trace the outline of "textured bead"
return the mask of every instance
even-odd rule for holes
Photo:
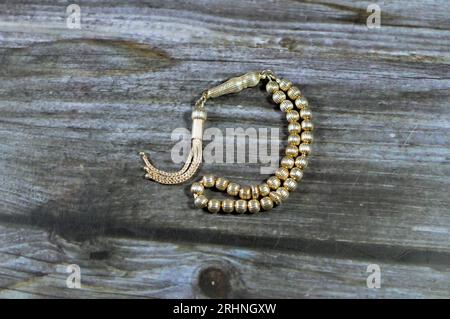
[[[216,213],[220,211],[221,205],[221,201],[217,199],[210,199],[208,203],[208,208],[209,212],[214,213]]]
[[[271,210],[273,207],[273,202],[271,198],[269,197],[264,197],[260,200],[261,208],[264,210]]]
[[[240,185],[236,183],[229,183],[227,187],[227,193],[232,196],[237,196],[239,193],[240,189]]]
[[[266,85],[266,91],[270,94],[274,93],[275,91],[279,90],[279,86],[277,82],[275,81],[269,81]]]
[[[271,176],[267,181],[267,184],[271,189],[276,190],[279,186],[280,188],[281,183],[280,179],[275,176]]]
[[[305,131],[303,132],[302,132],[301,136],[301,140],[306,143],[312,143],[314,139],[313,135],[311,131]]]
[[[195,194],[200,195],[204,193],[204,187],[200,182],[196,182],[194,183],[193,183],[190,190],[192,194]]]
[[[202,183],[204,187],[209,188],[214,186],[215,185],[215,181],[216,179],[214,175],[205,175],[204,177],[203,175]]]
[[[309,144],[303,143],[299,145],[298,149],[301,154],[305,155],[309,155],[311,152],[311,144]]]
[[[287,156],[296,158],[298,155],[299,150],[297,146],[292,145],[288,145],[285,150],[286,157]]]
[[[293,122],[295,123],[291,123],[288,125],[288,129],[289,133],[298,133],[296,134],[300,133],[301,129],[301,125],[297,122]]]
[[[294,179],[290,178],[289,178],[284,181],[283,186],[289,191],[293,191],[297,187],[297,183]]]
[[[294,165],[295,163],[293,158],[289,157],[283,157],[280,162],[281,166],[287,168],[287,169],[291,169]]]
[[[273,192],[270,192],[269,196],[271,200],[272,200],[274,204],[279,205],[281,204],[282,200],[282,198],[280,194],[276,191],[271,191]]]
[[[244,186],[246,187],[242,187],[239,192],[239,197],[242,199],[248,200],[250,199],[252,194],[251,193],[251,188],[248,186]]]
[[[281,167],[275,171],[275,176],[281,180],[284,180],[289,177],[289,170],[287,168]]]
[[[207,113],[206,111],[202,109],[197,108],[193,110],[191,117],[193,119],[201,119],[205,121],[206,121],[207,117]]]
[[[295,86],[292,86],[287,92],[288,97],[293,100],[297,99],[301,94],[301,92],[299,88]]]
[[[298,182],[303,176],[303,172],[300,168],[296,167],[295,167],[291,169],[290,173],[290,177],[296,181]]]
[[[258,185],[252,185],[250,186],[251,190],[251,195],[252,199],[256,199],[260,197],[259,196],[260,194]]]
[[[301,141],[301,137],[297,133],[293,133],[288,136],[288,143],[289,145],[293,145],[295,146],[299,145]]]
[[[296,122],[298,121],[300,117],[299,113],[295,110],[291,110],[286,113],[286,118],[289,123]]]
[[[300,117],[303,119],[312,119],[312,112],[309,108],[305,108],[300,110]]]
[[[289,192],[285,187],[281,187],[276,190],[276,193],[280,195],[280,196],[283,201],[287,199],[289,196]]]
[[[306,157],[304,156],[300,156],[295,159],[295,166],[301,169],[305,169],[308,165],[308,161]]]
[[[235,210],[236,212],[241,214],[246,212],[247,210],[247,202],[246,200],[238,199],[240,200],[236,200],[235,205]]]
[[[279,86],[281,90],[285,91],[289,90],[292,86],[292,82],[289,80],[285,79],[281,79],[279,83]]]
[[[280,110],[283,112],[287,112],[293,109],[294,107],[293,103],[289,100],[284,100],[284,101],[280,103]]]
[[[306,107],[308,107],[309,104],[307,100],[304,96],[302,96],[295,99],[295,104],[297,108],[302,109]]]
[[[301,126],[302,130],[307,131],[312,131],[313,129],[313,123],[309,120],[304,120],[301,122]]]
[[[234,211],[235,203],[235,201],[231,199],[226,199],[222,201],[222,211],[226,213],[230,213]]]
[[[207,197],[203,195],[199,195],[194,199],[194,203],[195,207],[200,208],[205,208],[208,204],[209,201]]]
[[[260,211],[260,204],[259,200],[255,199],[253,199],[249,201],[247,206],[250,213],[256,213]]]
[[[229,181],[223,178],[220,178],[220,177],[216,179],[215,186],[218,190],[223,191],[225,191],[227,188],[229,184]]]
[[[270,187],[265,183],[258,185],[259,191],[261,196],[267,196],[270,192]]]
[[[274,92],[272,97],[274,102],[278,104],[282,102],[286,99],[286,96],[284,92],[280,90],[278,90]]]

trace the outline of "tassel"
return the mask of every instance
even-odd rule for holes
[[[250,72],[241,76],[232,78],[225,82],[204,92],[200,98],[195,104],[192,114],[193,125],[192,126],[192,143],[190,152],[183,167],[179,171],[171,172],[160,170],[153,166],[144,152],[140,152],[140,155],[145,164],[144,170],[148,173],[144,177],[162,184],[179,184],[184,182],[193,177],[199,168],[202,162],[202,146],[203,124],[207,117],[204,107],[205,102],[210,98],[215,98],[225,94],[236,93],[246,88],[256,86],[259,82],[263,74],[258,72]]]
[[[184,165],[179,171],[173,172],[169,172],[157,169],[156,167],[151,164],[148,158],[145,153],[141,152],[140,154],[146,166],[145,165],[144,170],[148,173],[144,176],[147,178],[155,181],[162,184],[166,184],[170,185],[182,183],[192,178],[195,174],[199,168],[202,162],[202,140],[197,138],[192,138],[192,144],[191,149]]]
[[[193,121],[192,130],[191,149],[184,165],[179,171],[169,172],[157,169],[154,165],[152,165],[144,152],[140,152],[140,155],[145,164],[144,169],[147,173],[145,176],[146,178],[157,182],[161,184],[173,185],[182,183],[192,178],[198,170],[202,162],[202,148],[203,124],[207,117],[207,113],[204,109],[204,104],[207,99],[206,93],[204,93],[200,99],[196,103],[191,117]]]

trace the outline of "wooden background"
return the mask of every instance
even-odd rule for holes
[[[65,11],[69,1],[31,0],[9,0],[0,2],[0,298],[58,297],[77,298],[114,297],[187,298],[219,297],[424,298],[450,298],[450,165],[449,161],[450,131],[450,6],[448,1],[381,1],[381,29],[366,28],[368,1],[235,1],[153,1],[81,1],[82,30],[67,29]],[[190,110],[201,91],[234,75],[267,68],[299,84],[312,106],[316,123],[314,155],[300,187],[281,208],[255,216],[210,215],[193,207],[188,185],[164,186],[144,180],[138,151],[145,149],[161,168],[178,168],[170,161],[171,131],[178,127],[190,127]],[[208,102],[209,127],[280,127],[284,116],[273,107],[261,90],[255,89]],[[263,181],[258,164],[205,164],[199,174],[212,172],[243,182],[253,175],[256,181]],[[82,289],[66,288],[66,266],[78,263],[82,273]],[[381,289],[366,288],[367,265],[378,264],[381,268]]]

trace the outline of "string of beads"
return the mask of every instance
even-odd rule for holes
[[[203,96],[203,100],[197,106],[193,113],[193,119],[198,118],[206,121],[206,112],[203,107],[206,98],[218,96],[227,93],[237,92],[247,87],[255,86],[260,79],[267,79],[266,90],[271,95],[274,102],[278,104],[281,111],[285,113],[288,124],[288,145],[285,150],[285,155],[280,162],[280,167],[276,170],[275,174],[259,185],[242,186],[224,178],[206,174],[199,182],[192,183],[191,192],[194,197],[194,203],[197,208],[206,208],[211,213],[217,213],[221,211],[225,213],[254,213],[271,210],[274,206],[279,205],[289,197],[289,193],[296,189],[298,182],[302,179],[304,170],[308,165],[308,156],[311,152],[311,145],[313,141],[313,132],[312,114],[307,100],[302,94],[299,88],[293,85],[291,81],[278,78],[270,71],[264,71],[251,76],[241,77],[240,81],[228,81],[226,86],[222,86],[217,94],[213,90],[208,91],[209,95]],[[213,188],[239,198],[238,200],[228,199],[221,200],[213,198],[209,199],[205,194],[205,188]]]

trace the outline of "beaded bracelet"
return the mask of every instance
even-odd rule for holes
[[[266,91],[271,94],[274,102],[278,104],[281,110],[286,113],[289,135],[285,155],[281,160],[280,167],[276,170],[275,175],[268,178],[266,182],[259,185],[241,186],[226,179],[209,175],[204,176],[200,181],[192,184],[191,191],[194,197],[194,205],[198,208],[207,208],[209,212],[214,213],[221,211],[225,213],[258,213],[261,209],[266,211],[272,209],[274,205],[279,205],[289,197],[289,192],[295,190],[298,182],[303,178],[303,171],[308,165],[307,157],[311,152],[311,144],[313,140],[313,134],[312,113],[308,106],[308,101],[301,93],[298,87],[294,86],[291,81],[278,78],[269,69],[261,72],[250,72],[238,77],[232,78],[225,82],[204,92],[201,97],[195,104],[192,114],[192,147],[184,166],[178,172],[168,172],[157,169],[151,164],[147,156],[142,151],[140,154],[145,164],[146,178],[164,184],[178,184],[186,181],[194,175],[202,163],[202,146],[203,124],[207,117],[204,105],[208,99],[232,93],[237,93],[247,88],[256,86],[262,80],[267,80]],[[227,199],[223,200],[207,198],[204,193],[206,188],[213,188],[226,192],[232,196],[238,196],[239,200]],[[294,104],[300,111],[294,110]]]

